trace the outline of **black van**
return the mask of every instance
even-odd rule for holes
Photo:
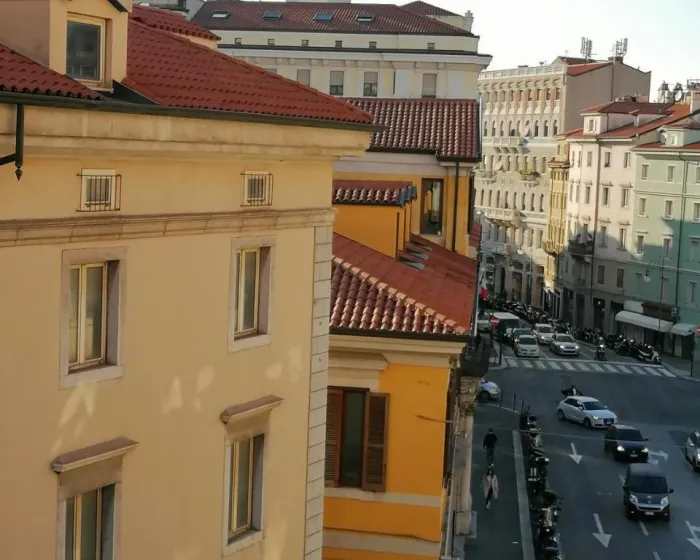
[[[668,487],[666,477],[658,466],[646,463],[630,464],[627,468],[623,485],[623,503],[628,517],[633,518],[638,516],[643,517],[660,517],[666,522],[670,521],[671,512],[669,499],[669,495],[673,493],[673,489]]]

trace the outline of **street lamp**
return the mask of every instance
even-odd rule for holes
[[[644,282],[649,283],[651,280],[650,271],[650,267],[656,267],[660,269],[659,280],[660,285],[659,290],[659,305],[657,310],[658,316],[658,329],[660,340],[662,341],[660,350],[663,351],[663,338],[661,334],[661,305],[663,300],[664,290],[664,262],[667,258],[666,256],[662,256],[659,261],[653,261],[649,262],[644,275]]]

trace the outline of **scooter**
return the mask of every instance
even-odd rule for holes
[[[640,361],[654,363],[660,363],[661,359],[658,351],[649,345],[639,345],[636,350],[636,358]]]
[[[563,389],[562,388],[561,392],[565,397],[578,396],[583,396],[584,394],[582,391],[577,388],[573,387],[569,387],[571,388]]]
[[[601,343],[596,347],[595,358],[596,360],[605,361],[607,361],[606,352],[606,348],[605,344]]]

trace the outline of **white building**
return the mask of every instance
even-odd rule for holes
[[[491,63],[491,56],[478,53],[479,37],[472,32],[473,15],[469,12],[461,16],[420,1],[403,5],[324,2],[259,2],[235,0],[217,0],[204,3],[192,20],[220,36],[219,50],[333,95],[347,97],[476,99],[478,74]]]
[[[560,57],[549,65],[483,72],[478,79],[482,105],[482,142],[483,164],[476,181],[476,208],[482,219],[482,248],[487,266],[493,270],[492,291],[522,300],[537,306],[545,306],[544,283],[545,248],[548,218],[548,176],[547,164],[556,154],[555,135],[581,125],[581,111],[586,107],[608,101],[624,94],[649,91],[650,75],[624,64],[619,57],[599,62]]]

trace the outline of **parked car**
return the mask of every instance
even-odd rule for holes
[[[539,344],[549,344],[551,341],[555,332],[551,325],[539,323],[534,325],[533,332]]]
[[[617,422],[617,416],[598,400],[592,397],[584,396],[571,396],[560,402],[557,407],[557,417],[562,421],[567,420],[574,421],[583,424],[586,428],[601,427],[606,427]]]
[[[674,490],[668,487],[667,479],[661,469],[656,465],[646,463],[644,464],[631,464],[627,468],[623,484],[623,503],[628,517],[633,518],[638,516],[649,517],[659,517],[668,522],[671,516],[670,497]]]
[[[479,388],[477,393],[477,397],[480,402],[487,402],[497,400],[501,397],[501,390],[496,383],[481,379],[479,383]]]
[[[523,356],[530,357],[540,357],[540,353],[538,343],[534,336],[530,335],[521,335],[514,342],[514,354],[519,357]]]
[[[491,321],[491,313],[487,313],[477,319],[477,327],[478,331],[482,333],[486,333],[491,332],[492,328]]]
[[[580,351],[580,347],[573,337],[567,334],[554,333],[549,344],[549,345],[552,352],[558,355],[562,355],[579,356]]]
[[[700,429],[688,435],[684,449],[685,458],[690,462],[696,472],[700,472]]]
[[[612,452],[614,460],[626,460],[632,462],[648,462],[649,450],[647,446],[647,438],[644,438],[639,430],[634,426],[619,424],[614,424],[609,426],[604,437],[604,452]]]

